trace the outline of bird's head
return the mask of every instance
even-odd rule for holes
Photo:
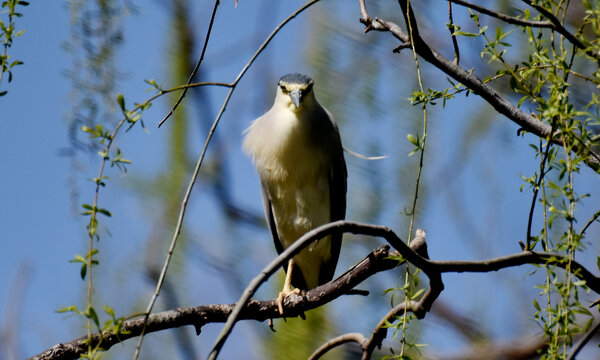
[[[312,103],[314,96],[312,90],[314,82],[310,77],[300,74],[294,73],[292,74],[288,74],[284,76],[279,80],[276,100],[281,102],[292,111],[296,112],[304,106],[309,105],[308,103]]]

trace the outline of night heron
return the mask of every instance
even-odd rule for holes
[[[317,102],[313,90],[313,81],[310,77],[299,74],[287,74],[279,80],[274,104],[268,112],[256,119],[246,131],[243,146],[245,152],[251,155],[261,181],[261,190],[266,219],[278,253],[282,252],[305,233],[321,225],[345,218],[346,202],[346,185],[347,171],[338,128],[331,114]],[[283,314],[283,298],[292,292],[311,289],[332,280],[339,256],[342,234],[336,234],[321,239],[304,249],[290,260],[284,269],[287,273],[283,289],[278,298],[279,310]],[[291,285],[296,289],[291,291]]]

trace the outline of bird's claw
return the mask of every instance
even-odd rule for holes
[[[296,288],[294,290],[290,291],[284,291],[280,292],[278,297],[277,302],[278,308],[280,315],[283,315],[284,314],[283,307],[283,301],[285,298],[286,297],[291,294],[296,294],[297,296],[300,292],[300,289]]]

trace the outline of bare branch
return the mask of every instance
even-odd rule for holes
[[[498,19],[510,24],[522,26],[526,26],[534,28],[548,28],[556,30],[555,26],[552,22],[548,21],[530,21],[521,19],[516,17],[512,17],[484,7],[462,0],[448,0],[451,2],[477,11],[481,13]]]
[[[481,339],[472,347],[465,352],[454,355],[449,355],[445,353],[441,355],[427,354],[427,358],[431,360],[479,360],[483,359],[488,360],[525,360],[538,359],[541,351],[548,347],[547,338],[540,336],[530,335],[522,336],[504,341],[481,341]]]
[[[285,311],[284,316],[279,313],[277,301],[273,300],[260,301],[254,300],[248,301],[239,313],[239,320],[248,319],[260,321],[285,317],[289,318],[302,315],[306,311],[313,309],[351,292],[353,288],[369,277],[379,272],[396,268],[398,261],[389,259],[389,246],[384,245],[373,251],[364,259],[343,275],[328,283],[308,291],[300,296],[289,296],[284,299]],[[146,333],[150,333],[188,325],[194,326],[198,335],[205,324],[225,322],[237,304],[218,304],[190,307],[184,307],[153,314],[148,317],[146,328]],[[99,345],[104,350],[110,349],[113,345],[141,334],[144,322],[144,316],[123,321],[122,329],[120,333],[109,330],[93,334],[91,339],[93,346]],[[87,352],[88,337],[84,336],[66,343],[58,344],[47,350],[30,358],[34,360],[63,359],[76,359]]]
[[[454,29],[456,29],[452,26],[454,25],[452,9],[452,4],[450,0],[448,2],[448,7],[449,29],[451,35],[455,56],[454,63],[458,65],[460,61],[460,53],[456,36],[454,33]]]
[[[366,33],[370,31],[371,30],[383,31],[387,31],[387,29],[383,26],[377,22],[372,19],[367,12],[365,0],[359,0],[359,5],[361,12],[361,17],[359,21],[365,25],[366,26],[364,32]]]
[[[537,202],[537,198],[541,184],[547,172],[545,172],[546,161],[547,161],[550,149],[552,146],[552,139],[548,139],[545,151],[540,163],[540,173],[533,191],[532,203],[531,203],[527,226],[526,237],[526,250],[532,250],[531,243],[531,232],[533,221],[533,215],[535,207]],[[554,118],[552,121],[552,129],[551,133],[553,133],[555,128],[556,122]],[[542,142],[540,139],[540,149],[541,151]]]
[[[416,302],[412,301],[403,302],[393,307],[380,321],[375,328],[370,337],[367,341],[364,348],[362,359],[367,360],[371,358],[372,354],[376,347],[381,348],[382,341],[387,337],[387,329],[386,324],[394,322],[396,317],[397,317],[408,311],[414,312],[417,306]]]
[[[149,315],[147,324],[146,333],[188,325],[195,325],[198,335],[203,325],[216,322],[227,322],[233,325],[237,320],[248,319],[262,321],[276,318],[302,316],[304,312],[332,301],[340,296],[350,293],[353,288],[375,273],[396,268],[399,263],[388,255],[400,255],[406,261],[421,269],[429,278],[430,289],[416,302],[412,301],[395,307],[384,319],[391,319],[394,315],[407,310],[413,312],[417,318],[422,319],[426,314],[443,289],[441,274],[448,272],[489,272],[511,267],[529,264],[550,264],[565,269],[568,258],[558,254],[525,252],[483,261],[432,261],[420,255],[425,253],[424,248],[426,244],[415,241],[412,247],[408,246],[388,227],[344,221],[338,221],[322,226],[306,234],[269,264],[250,284],[237,304],[185,307]],[[338,232],[358,234],[383,238],[398,251],[389,254],[389,246],[383,245],[373,251],[363,260],[335,280],[299,295],[284,298],[285,313],[281,316],[276,300],[260,301],[248,299],[259,286],[286,261],[315,240]],[[91,345],[106,350],[117,343],[141,334],[144,321],[143,317],[123,321],[122,331],[118,334],[109,330],[91,336]],[[76,359],[87,351],[89,337],[85,336],[70,342],[56,345],[30,359]],[[600,279],[580,264],[572,260],[569,270],[572,274],[585,281],[589,288],[600,295]],[[383,333],[378,324],[370,340],[371,346],[376,346]],[[218,342],[224,342],[226,338],[219,338]]]
[[[489,272],[516,266],[520,266],[526,264],[536,264],[540,265],[549,264],[565,269],[570,261],[570,272],[585,282],[588,287],[596,293],[600,294],[600,278],[591,273],[589,270],[575,260],[570,260],[565,256],[553,253],[525,251],[524,252],[483,261],[429,261],[435,270],[442,273],[453,272],[461,273],[462,272]]]
[[[209,24],[208,30],[205,39],[202,51],[200,56],[191,74],[190,75],[186,84],[189,85],[192,81],[198,71],[201,64],[204,58],[207,47],[209,41],[213,26],[218,6],[219,6],[220,2],[219,0],[215,0],[213,10]],[[185,96],[187,92],[188,88],[186,86],[178,99],[171,109],[159,123],[158,125],[159,129],[165,121],[172,115],[181,102]]]
[[[582,236],[589,227],[590,226],[591,226],[594,221],[598,221],[598,220],[600,217],[600,211],[597,211],[592,217],[584,226],[580,232],[579,235]]]
[[[260,272],[261,273],[252,280],[243,293],[229,317],[224,327],[210,352],[209,359],[216,359],[220,351],[232,330],[239,317],[242,310],[255,292],[274,272],[280,268],[282,264],[290,259],[297,254],[305,247],[317,240],[325,236],[334,234],[347,232],[354,233],[360,233],[364,235],[372,235],[376,236],[381,233],[385,233],[389,235],[390,239],[385,238],[397,249],[400,248],[413,254],[413,259],[417,261],[420,256],[415,253],[394,234],[389,228],[376,226],[366,225],[344,221],[337,221],[332,223],[321,226],[313,230],[308,232],[290,246]]]
[[[338,346],[342,345],[346,343],[353,342],[357,343],[362,349],[367,340],[362,333],[348,333],[332,339],[327,342],[315,351],[307,360],[316,360],[320,358],[329,351],[334,348]]]

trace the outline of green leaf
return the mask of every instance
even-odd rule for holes
[[[24,62],[17,60],[13,62],[12,62],[8,68],[10,69],[11,68],[15,66],[24,64]]]
[[[87,261],[80,255],[75,255],[75,258],[70,260],[69,259],[69,263],[86,263]]]
[[[480,35],[481,34],[466,32],[459,30],[454,32],[453,31],[452,35],[464,36],[469,37],[476,37]]]
[[[104,159],[106,160],[109,159],[108,154],[106,150],[101,150],[103,151],[99,151],[98,154],[99,155]]]
[[[107,305],[106,304],[104,309],[107,314],[112,317],[114,321],[115,318],[115,314],[113,309]]]
[[[81,313],[77,308],[75,305],[70,305],[72,306],[65,307],[55,310],[55,312],[59,313],[74,312],[78,314],[82,314]]]
[[[112,217],[112,215],[108,210],[92,206],[93,205],[86,204],[82,204],[82,208],[83,208],[87,211],[85,211],[81,214],[86,215],[93,214],[94,212],[102,214],[109,217]]]
[[[503,34],[502,28],[501,27],[497,27],[495,35],[496,35],[496,39],[501,39]]]
[[[80,272],[80,276],[82,280],[85,279],[87,271],[87,263],[84,262],[81,266]]]
[[[121,92],[117,96],[117,101],[122,111],[125,112],[126,108],[125,107],[125,102],[124,97]]]
[[[97,327],[100,328],[99,319],[97,314],[95,310],[91,305],[87,310],[86,313],[86,317],[87,317],[92,320]]]
[[[143,81],[150,85],[154,87],[154,88],[160,92],[164,91],[163,90],[159,84],[153,79],[146,79]],[[147,89],[150,90],[152,89]]]
[[[413,145],[418,146],[419,146],[419,143],[417,139],[415,139],[415,137],[411,134],[407,134],[407,138]]]
[[[112,215],[108,210],[100,208],[96,208],[96,211],[99,213],[104,215],[108,217],[112,217]]]
[[[411,300],[414,300],[420,296],[425,290],[426,289],[421,289],[416,292],[416,293],[411,296]]]

